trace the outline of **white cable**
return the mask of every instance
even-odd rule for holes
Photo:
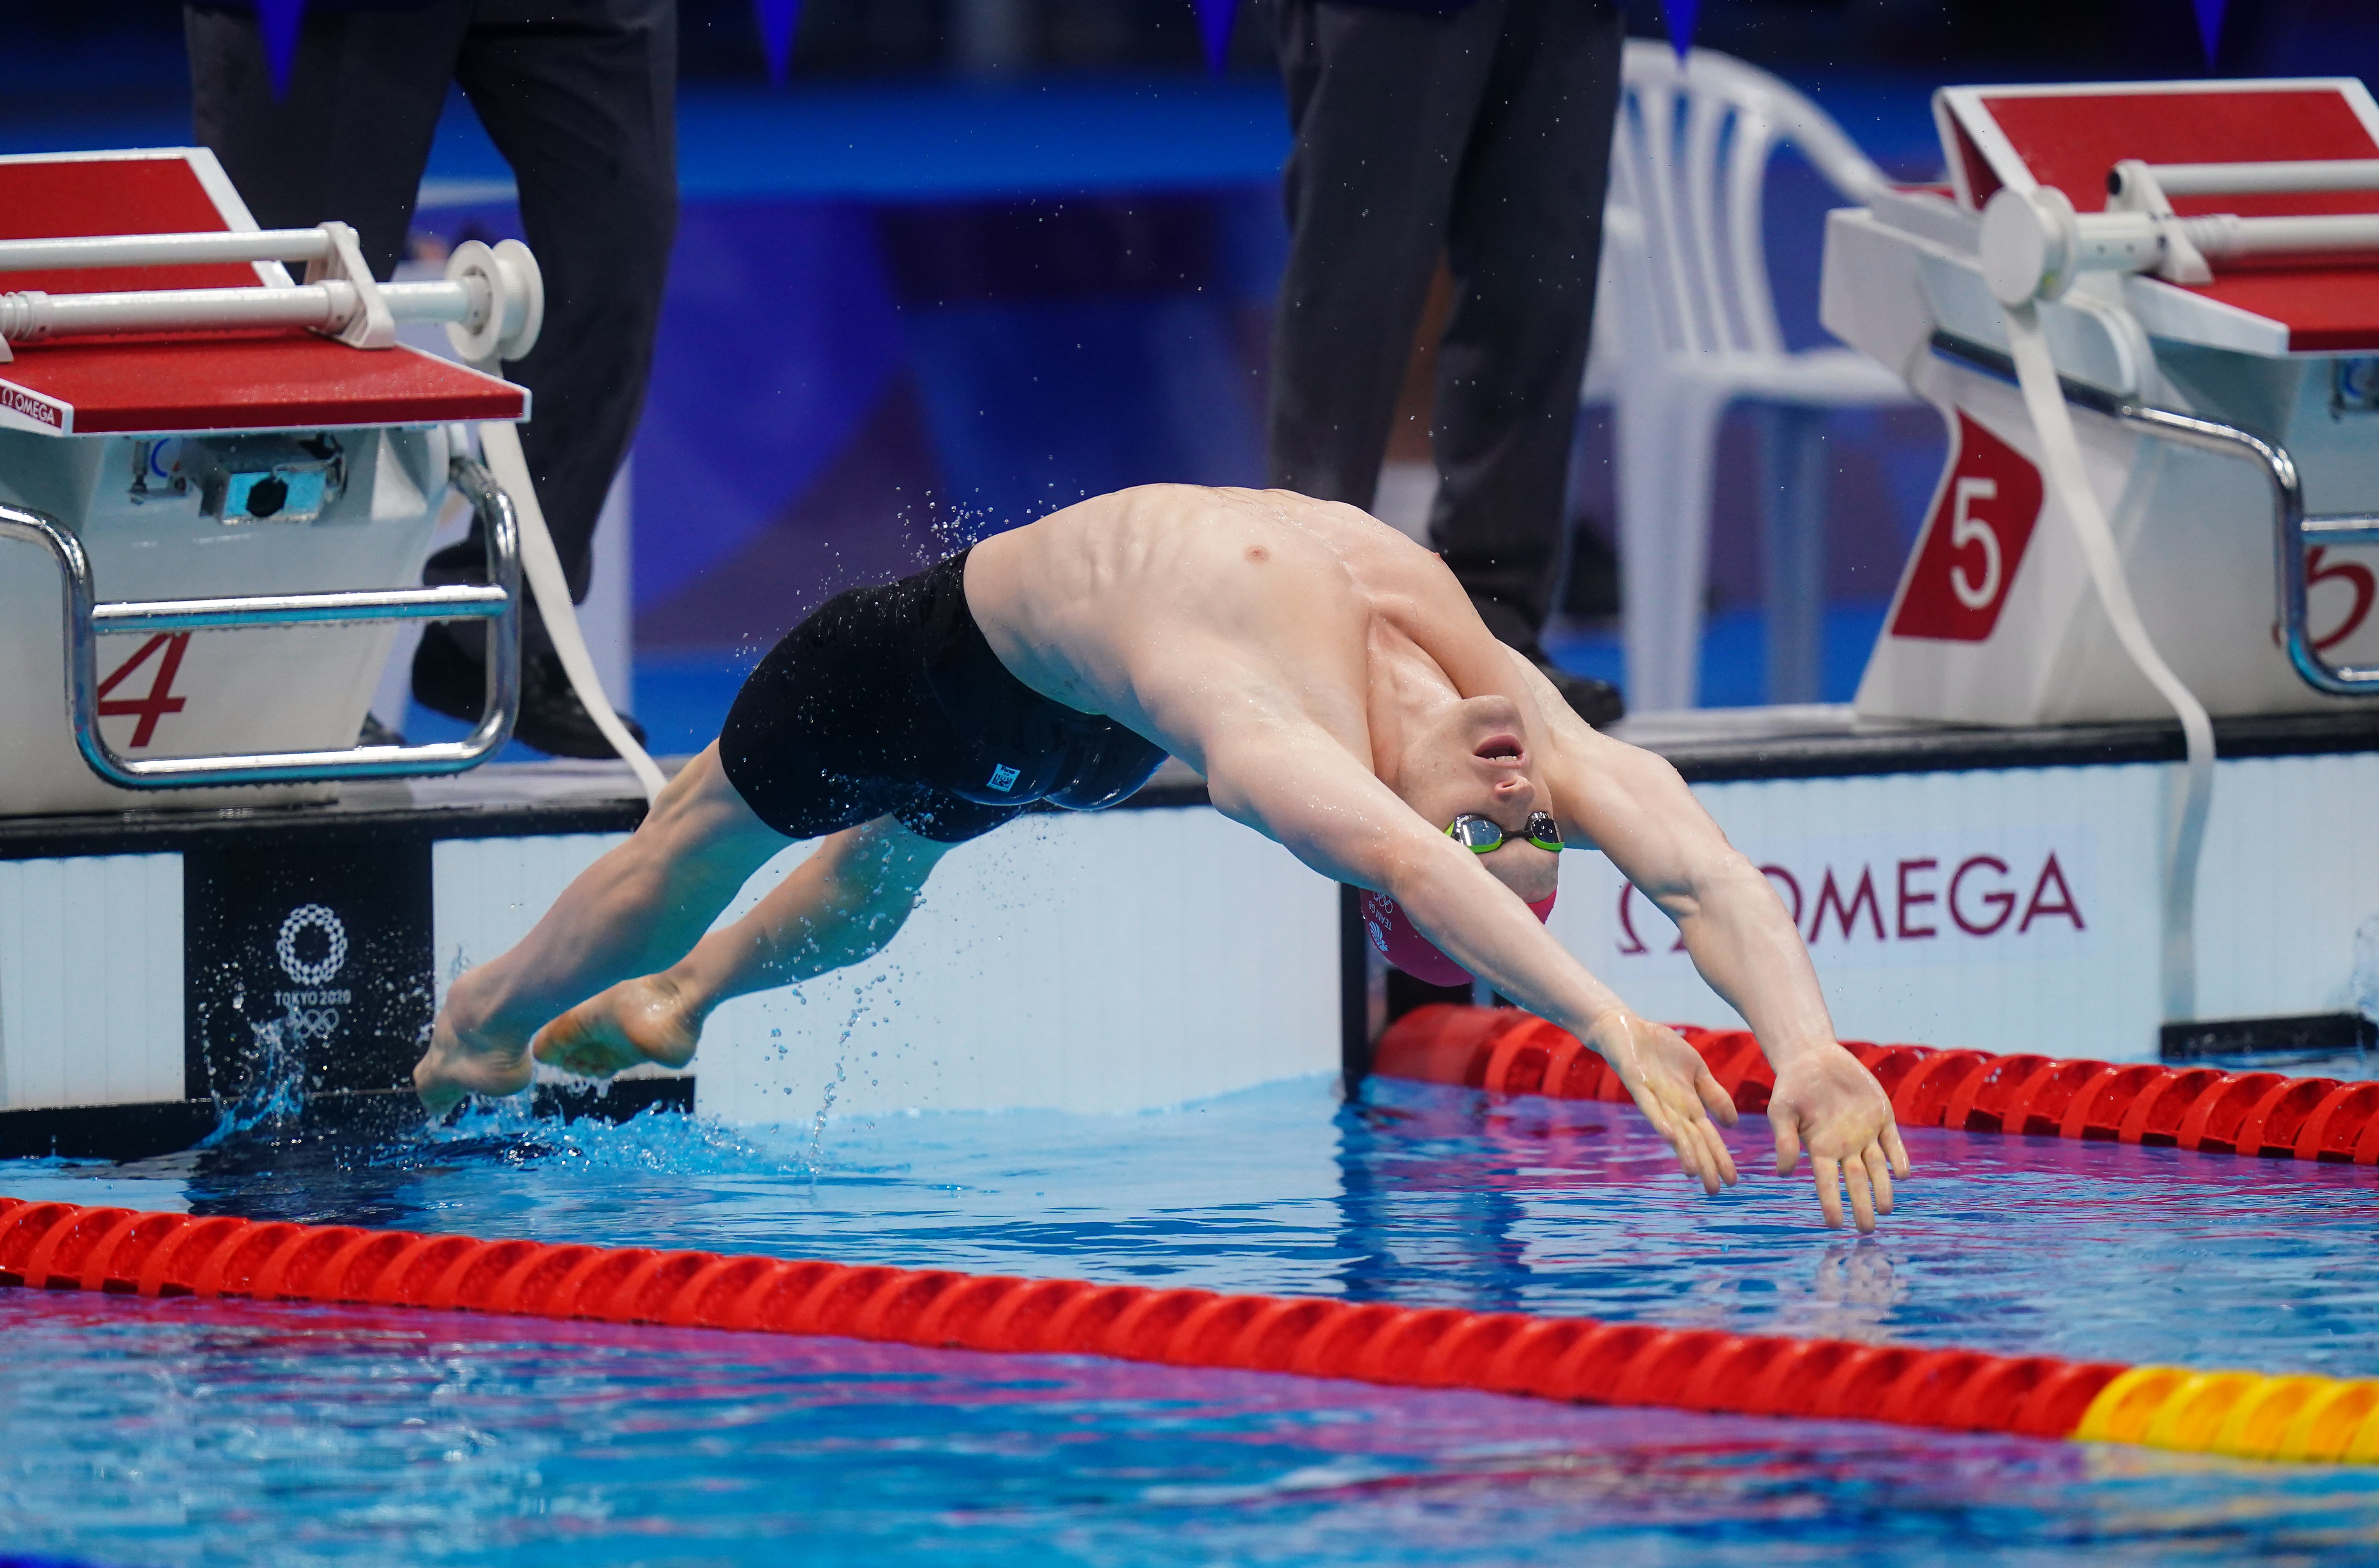
[[[2112,534],[2083,465],[2082,452],[2033,303],[2005,307],[2010,341],[2020,389],[2040,440],[2048,482],[2069,517],[2098,598],[2125,652],[2180,718],[2186,743],[2186,789],[2168,825],[2163,909],[2163,1004],[2167,1021],[2189,1021],[2195,1014],[2193,923],[2197,873],[2215,778],[2215,744],[2211,720],[2204,706],[2169,668],[2153,645],[2131,596]]]
[[[479,425],[482,450],[493,476],[513,500],[520,523],[522,564],[548,633],[577,695],[600,731],[634,771],[648,802],[656,799],[667,781],[658,765],[630,734],[603,691],[576,619],[566,579],[537,501],[513,424],[491,420]]]

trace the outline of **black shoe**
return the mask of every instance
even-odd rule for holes
[[[1560,615],[1573,621],[1609,621],[1620,613],[1619,563],[1614,550],[1593,520],[1581,515],[1573,529],[1568,565],[1558,607]]]
[[[399,731],[384,724],[374,715],[368,711],[362,721],[356,744],[360,747],[401,747],[406,744],[405,737]]]
[[[523,653],[519,710],[513,732],[516,739],[550,755],[594,760],[610,760],[618,754],[578,699],[556,653]],[[428,708],[475,724],[484,712],[485,668],[443,624],[426,628],[412,668],[414,697]],[[622,724],[640,745],[646,741],[646,730],[629,715],[620,714]]]
[[[1613,684],[1596,679],[1579,676],[1540,660],[1537,666],[1581,719],[1599,729],[1624,718],[1626,710],[1623,695]]]

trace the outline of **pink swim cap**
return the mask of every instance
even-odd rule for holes
[[[1419,932],[1398,904],[1385,894],[1366,890],[1362,902],[1363,920],[1372,946],[1395,967],[1428,983],[1443,986],[1469,985],[1474,978]],[[1549,919],[1557,895],[1527,905],[1541,923]]]

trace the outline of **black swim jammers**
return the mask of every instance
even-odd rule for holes
[[[1114,720],[1069,709],[1031,690],[1000,663],[966,606],[963,551],[906,580],[842,593],[810,615],[778,645],[745,681],[718,742],[724,772],[746,802],[770,826],[792,838],[812,838],[890,814],[922,837],[952,844],[988,833],[1038,799],[1083,811],[1112,804],[1136,791],[1165,758],[1165,752]]]

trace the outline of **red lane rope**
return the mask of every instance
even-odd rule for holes
[[[1023,1278],[775,1259],[389,1232],[0,1200],[0,1285],[127,1294],[413,1307],[523,1316],[839,1337],[989,1352],[1082,1354],[1175,1366],[1294,1373],[1395,1386],[1462,1388],[1564,1401],[1779,1416],[1868,1419],[1932,1429],[2068,1437],[2125,1366],[1600,1322],[1588,1320]]]
[[[1883,1084],[1901,1126],[2035,1135],[2368,1165],[2379,1164],[2379,1082],[2290,1078],[2271,1072],[2228,1073],[2215,1069],[1843,1042]],[[1631,1098],[1600,1058],[1566,1031],[1520,1010],[1438,1004],[1419,1008],[1391,1024],[1377,1042],[1373,1071],[1383,1076],[1481,1089],[1491,1093],[1624,1103]],[[1774,1077],[1750,1031],[1686,1028],[1680,1029],[1743,1113],[1765,1111]]]

